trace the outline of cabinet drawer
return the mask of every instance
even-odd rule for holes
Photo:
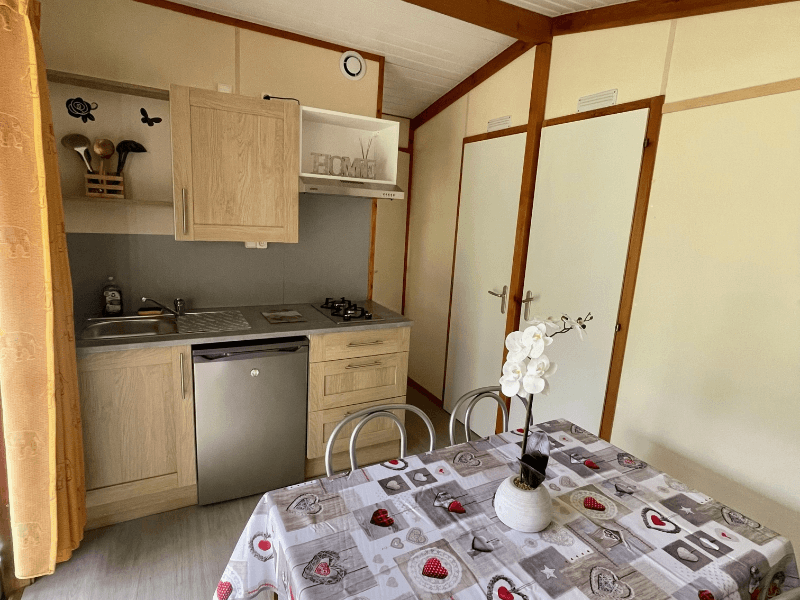
[[[326,445],[333,430],[347,415],[365,408],[386,404],[406,404],[406,397],[402,396],[333,409],[311,412],[309,416],[307,444],[307,459],[324,457]],[[399,432],[394,422],[386,418],[376,418],[369,422],[360,432],[356,447],[361,448],[400,439]],[[334,447],[334,453],[348,451],[350,435],[358,422],[357,420],[344,427],[337,437]],[[404,424],[405,410],[394,412]]]
[[[404,396],[406,392],[408,355],[406,352],[342,360],[309,364],[309,412],[329,409],[382,399]]]
[[[398,328],[381,329],[352,332],[339,332],[310,337],[310,363],[395,353],[409,351],[410,327],[400,327]]]

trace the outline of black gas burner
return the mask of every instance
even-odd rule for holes
[[[320,307],[322,312],[338,324],[365,321],[374,321],[383,320],[383,317],[377,316],[366,305],[372,303],[366,300],[360,305],[345,298],[336,299],[328,297]]]
[[[352,303],[350,301],[343,297],[338,300],[328,297],[323,305],[321,305],[321,308],[333,310],[339,310],[351,306]]]

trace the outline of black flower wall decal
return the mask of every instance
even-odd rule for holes
[[[66,104],[67,111],[72,117],[79,118],[85,123],[89,120],[94,121],[95,117],[90,112],[98,108],[98,103],[90,103],[79,97],[67,99]]]

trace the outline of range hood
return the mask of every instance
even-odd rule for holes
[[[377,182],[368,180],[358,181],[342,180],[301,176],[300,175],[298,193],[308,193],[330,195],[375,198],[404,199],[406,194],[400,187],[394,184]]]

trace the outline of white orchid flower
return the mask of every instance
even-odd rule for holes
[[[546,346],[552,344],[552,338],[546,334],[546,325],[542,323],[537,325],[533,325],[525,329],[522,333],[522,344],[530,348],[528,354],[530,358],[534,359],[542,355]]]
[[[547,379],[556,372],[557,366],[555,363],[551,363],[549,359],[546,355],[542,355],[531,360],[527,367],[527,371],[522,380],[523,387],[527,393],[532,394],[539,393],[546,396],[549,392],[549,385]]]
[[[510,398],[517,394],[520,388],[523,372],[526,368],[526,364],[508,360],[503,366],[503,375],[499,381],[504,395]]]
[[[508,349],[507,362],[520,363],[527,358],[531,349],[531,341],[524,338],[523,332],[519,331],[516,331],[509,334],[506,339],[506,348]]]

